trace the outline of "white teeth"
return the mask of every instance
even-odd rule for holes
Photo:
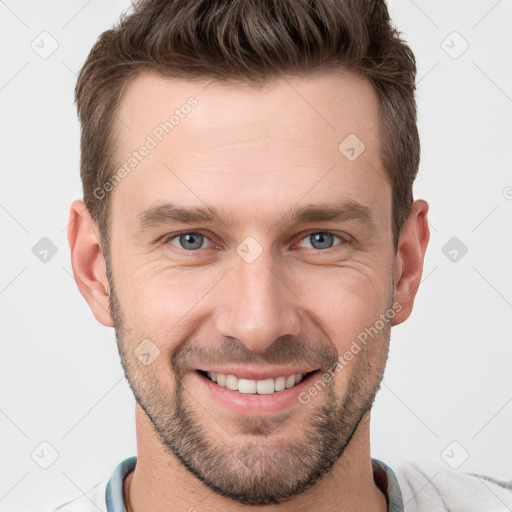
[[[274,393],[275,389],[274,380],[273,378],[268,378],[270,379],[260,380],[256,381],[256,386],[258,395],[259,394],[270,394]]]
[[[281,391],[285,389],[286,377],[277,377],[279,378],[275,379],[275,391]]]
[[[286,378],[286,382],[285,384],[286,388],[289,388],[295,385],[295,374],[294,374],[292,375],[291,375]]]
[[[238,391],[245,394],[252,393],[256,393],[257,389],[257,385],[255,380],[239,379],[238,384]]]
[[[239,379],[236,376],[232,375],[227,375],[226,378],[226,388],[227,388],[234,391],[238,390]]]
[[[217,374],[217,382],[219,385],[224,387],[226,384],[226,375],[218,373]]]
[[[275,392],[290,388],[302,381],[304,374],[299,373],[286,376],[282,376],[275,378],[271,378],[260,380],[254,380],[239,378],[231,374],[228,375],[214,372],[207,372],[208,377],[222,387],[245,394],[271,394]]]

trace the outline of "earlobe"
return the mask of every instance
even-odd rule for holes
[[[411,314],[415,297],[421,280],[424,259],[430,236],[427,217],[429,208],[428,202],[422,200],[418,200],[413,203],[410,215],[401,232],[394,266],[394,300],[402,306],[401,311],[394,317],[392,325],[397,325],[405,321]]]
[[[109,309],[108,291],[109,287],[106,271],[106,265],[99,239],[99,233],[96,225],[83,201],[77,200],[71,203],[68,228],[68,238],[71,254],[71,261],[74,277],[80,292],[87,302],[97,320],[105,326],[112,327],[113,321]]]

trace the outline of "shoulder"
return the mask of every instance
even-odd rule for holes
[[[124,510],[123,492],[124,480],[128,473],[132,471],[135,467],[137,460],[135,455],[124,460],[116,466],[110,478],[102,480],[89,490],[76,498],[63,504],[50,512],[108,512],[107,503],[111,510]]]
[[[103,480],[82,495],[67,502],[52,510],[51,512],[107,512],[105,496],[108,479]]]
[[[490,476],[470,471],[454,470],[441,463],[429,461],[401,461],[393,469],[401,489],[405,512],[412,512],[426,510],[432,511],[471,512],[480,512],[484,510],[488,512],[504,512],[512,510],[512,480],[504,481],[496,479]]]

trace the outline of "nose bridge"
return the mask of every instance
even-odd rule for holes
[[[229,273],[229,279],[223,288],[223,295],[221,312],[217,319],[217,327],[221,336],[236,338],[254,352],[265,352],[275,339],[285,335],[298,335],[300,327],[300,319],[292,293],[283,277],[278,274],[276,265],[270,250],[266,249],[253,260],[237,257],[233,271]]]

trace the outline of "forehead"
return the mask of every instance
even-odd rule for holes
[[[199,136],[201,131],[207,133],[207,137],[195,142],[205,149],[226,138],[231,143],[246,136],[283,135],[282,128],[288,128],[287,134],[317,142],[320,137],[329,143],[335,143],[351,132],[371,143],[376,134],[379,107],[376,92],[368,79],[352,72],[340,70],[326,73],[319,73],[306,77],[292,77],[276,79],[261,86],[243,83],[233,83],[227,84],[208,80],[194,81],[165,77],[152,72],[144,72],[131,81],[125,90],[117,118],[123,141],[127,146],[135,146],[140,140],[138,131],[150,134],[163,122],[168,121],[174,113],[178,114],[192,97],[197,101],[197,107],[193,108],[193,121],[186,123],[180,123],[188,115],[179,118],[180,130],[174,130],[173,138],[179,138],[181,132],[187,136],[187,124]],[[297,124],[299,116],[302,122]]]
[[[307,193],[307,202],[312,204],[324,201],[337,202],[341,195],[356,200],[365,199],[368,204],[380,202],[386,207],[390,196],[388,180],[380,162],[378,124],[379,111],[378,98],[370,82],[364,77],[345,71],[338,71],[309,76],[284,78],[259,86],[208,81],[193,81],[165,77],[152,73],[143,73],[132,81],[126,88],[117,117],[119,143],[116,156],[119,168],[144,146],[152,148],[125,173],[126,177],[114,189],[113,196],[119,196],[118,207],[125,209],[128,204],[139,211],[156,203],[181,197],[181,203],[190,206],[202,206],[203,200],[214,192],[218,201],[238,207],[248,215],[252,214],[248,201],[261,207],[264,203],[278,205],[279,211],[298,202]]]

